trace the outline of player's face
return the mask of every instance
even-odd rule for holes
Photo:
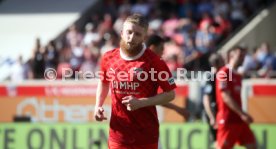
[[[123,26],[123,29],[121,33],[121,38],[123,43],[122,44],[126,47],[123,47],[127,50],[134,50],[138,48],[136,47],[143,47],[141,46],[144,41],[146,33],[146,32],[144,28],[140,26],[129,22],[125,22]]]
[[[222,56],[220,55],[219,54],[219,59],[218,68],[216,69],[219,69],[224,66],[224,60]]]
[[[244,52],[246,51],[240,49],[235,51],[236,60],[237,62],[236,63],[237,67],[242,65],[243,63],[244,58],[246,53]]]

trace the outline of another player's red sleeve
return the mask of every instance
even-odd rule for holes
[[[154,67],[154,71],[157,71],[157,73],[155,73],[155,77],[154,77],[163,91],[165,91],[165,92],[173,90],[173,89],[177,87],[176,86],[174,79],[169,69],[166,64],[163,60],[158,59],[158,61],[157,59],[154,63],[153,69]]]
[[[224,91],[228,89],[229,87],[229,76],[227,75],[229,75],[228,71],[229,73],[228,69],[222,69],[217,73],[216,77],[218,78],[216,78],[218,83],[217,82],[219,90]]]

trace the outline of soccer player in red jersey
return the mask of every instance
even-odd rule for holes
[[[147,32],[148,24],[142,16],[138,14],[135,14],[130,16],[125,20],[121,34],[120,48],[117,48],[104,54],[101,61],[101,70],[103,73],[101,80],[98,84],[96,99],[96,104],[94,116],[97,121],[105,120],[104,110],[102,106],[110,88],[111,88],[112,109],[110,121],[109,139],[108,144],[110,149],[158,149],[159,124],[155,105],[161,105],[169,102],[175,98],[175,94],[174,90],[176,87],[173,77],[164,61],[160,60],[158,56],[151,51],[147,49],[143,43]],[[157,95],[157,87],[161,87],[164,92]]]
[[[242,64],[245,54],[246,50],[240,47],[235,47],[228,52],[228,56],[229,60],[227,65],[221,68],[217,74],[216,81],[216,91],[218,110],[217,114],[216,119],[218,125],[217,136],[217,149],[232,149],[236,142],[237,143],[249,149],[256,149],[257,147],[255,138],[253,132],[249,129],[249,124],[253,122],[251,116],[242,110],[241,91],[241,85],[242,79],[241,75],[237,73],[237,68]]]

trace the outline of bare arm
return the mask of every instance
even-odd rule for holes
[[[169,103],[164,104],[161,106],[171,109],[175,109],[179,107],[177,106],[176,105],[169,102]]]
[[[210,96],[206,94],[203,96],[203,102],[204,108],[210,120],[210,124],[213,125],[215,125],[215,115],[212,111],[211,109]]]
[[[138,100],[138,99],[132,96],[128,96],[124,97],[122,103],[125,104],[130,111],[135,110],[140,108],[149,106],[162,105],[167,103],[171,101],[175,98],[175,92],[173,89],[172,91],[166,92],[164,92],[155,96],[147,98],[142,98]]]
[[[186,108],[178,106],[175,104],[168,102],[170,103],[163,104],[162,106],[175,111],[182,116],[187,120],[190,114],[188,110]]]
[[[101,81],[98,82],[98,83],[96,95],[96,107],[101,107],[103,104],[105,100],[105,99],[107,96],[109,89],[109,83],[104,83]]]
[[[173,89],[172,91],[166,92],[164,92],[155,96],[148,98],[144,98],[140,101],[143,101],[143,105],[145,105],[142,107],[151,106],[158,105],[162,105],[167,103],[171,101],[175,98],[175,92]]]
[[[227,91],[223,91],[222,94],[223,100],[226,105],[232,110],[240,116],[242,120],[248,123],[254,122],[253,121],[253,120],[248,114],[243,111],[242,110],[238,105],[232,98],[229,92]]]
[[[106,120],[107,119],[104,115],[104,110],[102,106],[107,96],[109,89],[109,83],[105,83],[101,81],[99,81],[98,84],[96,96],[96,102],[94,114],[94,118],[98,121]]]

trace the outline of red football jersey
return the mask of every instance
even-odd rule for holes
[[[128,111],[125,105],[122,104],[122,98],[131,95],[137,98],[150,97],[157,95],[157,90],[159,86],[165,91],[173,90],[176,86],[173,77],[164,61],[150,50],[145,48],[134,58],[130,58],[123,54],[121,50],[118,48],[108,52],[104,55],[101,61],[101,69],[104,73],[101,79],[105,82],[109,80],[111,90],[112,106],[112,110],[110,124],[109,139],[114,142],[137,145],[144,144],[150,144],[158,142],[159,133],[159,123],[155,106],[144,107],[133,111]],[[156,73],[149,72],[153,69]]]
[[[235,72],[227,66],[224,66],[218,71],[216,79],[216,95],[217,99],[218,111],[216,118],[218,124],[237,123],[243,122],[238,114],[233,111],[225,104],[221,95],[222,91],[228,91],[233,100],[241,107],[241,82],[242,80],[241,75]]]

